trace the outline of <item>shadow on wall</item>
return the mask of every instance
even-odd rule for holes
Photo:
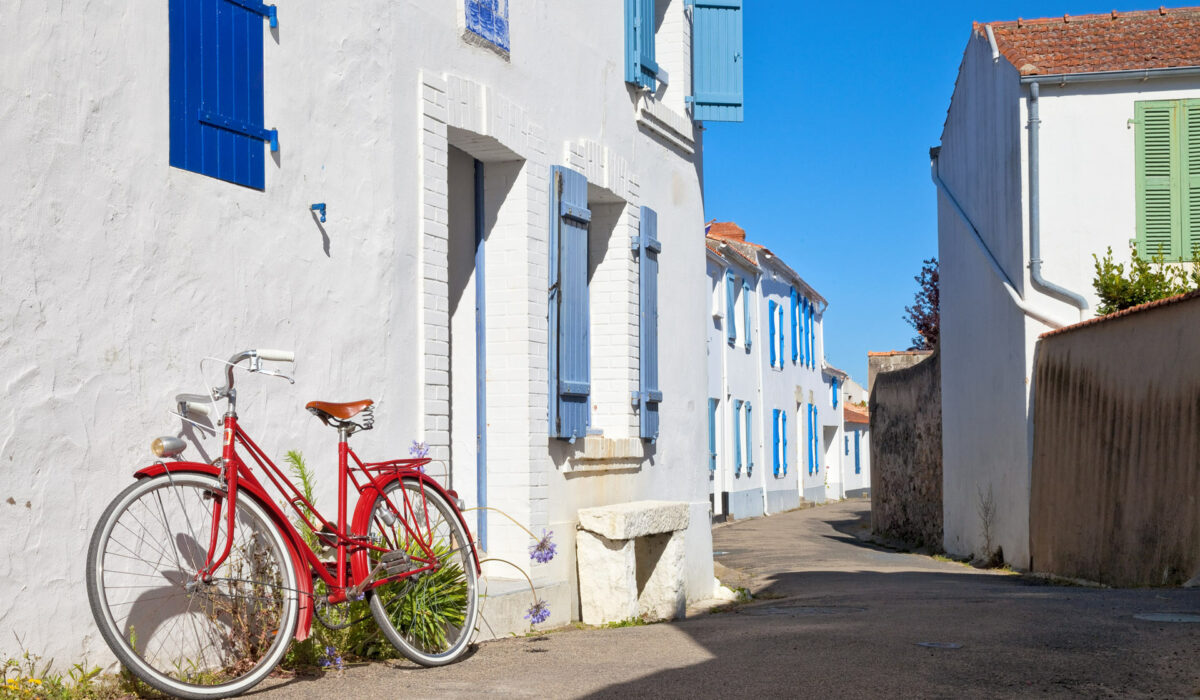
[[[915,365],[894,371],[886,371],[875,376],[870,398],[870,429],[872,528],[876,534],[910,543],[914,548],[927,547],[935,551],[943,550],[942,444],[941,381],[940,352],[936,351]]]

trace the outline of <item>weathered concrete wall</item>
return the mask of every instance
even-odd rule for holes
[[[941,380],[940,352],[935,352],[915,366],[878,375],[870,399],[870,481],[872,504],[872,528],[876,533],[941,550],[943,545]]]
[[[869,394],[873,389],[876,377],[882,373],[894,371],[912,366],[927,358],[931,351],[920,350],[868,352],[868,384],[867,393]]]
[[[1036,357],[1034,420],[1035,431],[1030,520],[1032,567],[1037,570],[1124,586],[1181,584],[1200,573],[1200,369],[1200,293],[1180,300],[1049,334],[1041,341]]]

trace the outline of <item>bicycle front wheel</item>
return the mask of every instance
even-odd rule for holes
[[[382,559],[393,572],[398,568],[420,569],[432,563],[433,568],[373,589],[370,601],[372,615],[388,640],[408,659],[425,666],[439,666],[453,662],[467,650],[474,633],[478,611],[477,574],[470,540],[456,513],[440,494],[416,478],[405,478],[390,483],[374,503],[369,531],[372,541],[391,550],[388,554],[373,551],[370,558],[373,569]]]
[[[107,507],[93,534],[87,559],[87,588],[93,615],[106,642],[126,668],[153,688],[176,697],[202,699],[229,697],[246,691],[268,675],[284,656],[297,625],[299,604],[294,567],[286,543],[262,506],[243,493],[237,500],[232,546],[228,557],[208,582],[197,580],[197,572],[205,565],[212,536],[214,503],[229,505],[216,478],[204,474],[182,473],[139,480],[126,489]],[[224,510],[217,531],[218,555],[228,537]]]

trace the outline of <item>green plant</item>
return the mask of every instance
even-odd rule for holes
[[[1102,315],[1187,292],[1200,288],[1200,247],[1194,250],[1189,266],[1166,263],[1162,252],[1151,256],[1148,260],[1138,255],[1136,248],[1132,249],[1130,264],[1127,273],[1125,265],[1114,261],[1111,246],[1102,259],[1093,254],[1095,274],[1093,286],[1100,300],[1096,313]]]
[[[89,667],[84,663],[77,663],[64,675],[53,670],[53,659],[43,664],[39,656],[23,651],[20,656],[0,659],[0,700],[23,699],[72,700],[94,699],[101,700],[126,695],[115,678],[102,676],[100,667]]]

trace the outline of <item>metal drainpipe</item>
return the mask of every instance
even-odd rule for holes
[[[1054,297],[1079,309],[1081,321],[1084,312],[1089,306],[1087,300],[1081,295],[1044,279],[1041,272],[1040,243],[1039,130],[1040,123],[1038,103],[1039,93],[1039,84],[1031,81],[1028,105],[1029,181],[1030,278],[1033,286],[1048,295]]]

